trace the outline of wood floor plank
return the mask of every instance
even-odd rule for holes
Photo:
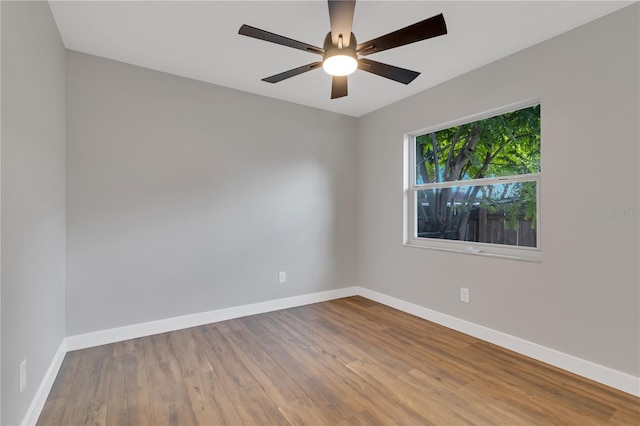
[[[460,391],[460,396],[469,402],[469,409],[478,412],[483,416],[492,419],[486,424],[519,424],[528,425],[551,424],[548,416],[530,412],[522,409],[522,401],[528,401],[529,404],[534,402],[519,395],[515,395],[511,394],[507,395],[503,393],[493,391],[490,386],[478,386],[471,384]]]
[[[496,417],[493,410],[488,409],[485,407],[479,410],[477,404],[487,405],[485,395],[475,394],[469,392],[465,392],[466,386],[462,386],[452,383],[442,382],[435,378],[418,370],[413,370],[407,374],[397,377],[405,385],[399,385],[408,392],[419,395],[437,406],[448,407],[446,408],[456,413],[450,420],[456,423],[460,423],[452,418],[460,416],[472,424],[493,424],[497,422],[504,422],[506,417]],[[439,422],[441,421],[431,414],[429,418]],[[522,417],[512,419],[512,421],[523,421]]]
[[[539,373],[541,363],[524,357],[514,357],[493,345],[483,342],[479,342],[470,347],[468,351],[480,351],[484,358],[491,356],[493,362],[499,362],[502,369],[507,369],[510,374],[515,374],[522,382],[518,387],[528,389],[531,394],[542,400],[546,400],[550,404],[557,404],[565,408],[570,408],[589,418],[604,422],[611,418],[615,410],[612,406],[602,401],[568,388],[566,386],[558,387],[554,385],[559,371],[545,369],[546,373],[542,377]],[[561,375],[567,381],[571,380],[571,376],[566,373]]]
[[[403,373],[413,368],[408,364],[400,360],[395,356],[389,356],[387,352],[381,350],[375,345],[371,345],[364,341],[358,336],[351,335],[345,332],[341,329],[335,329],[331,327],[327,327],[327,323],[323,322],[313,321],[314,328],[307,325],[302,338],[307,340],[311,350],[315,352],[325,352],[328,356],[338,359],[345,365],[351,362],[366,358],[374,357],[379,362],[384,363],[387,367],[395,369],[399,373]],[[286,318],[281,322],[281,326],[288,332],[294,327],[300,327],[290,318]]]
[[[150,403],[146,368],[143,354],[137,352],[132,353],[128,356],[121,359],[124,375],[127,409],[127,421],[129,425],[152,425],[151,407]]]
[[[640,425],[640,405],[637,411],[632,410],[622,409],[617,410],[612,416],[607,423],[607,425],[615,426],[619,426]]]
[[[144,354],[144,338],[137,338],[118,342],[114,343],[114,357],[128,356],[136,354]]]
[[[176,331],[169,333],[169,339],[171,342],[174,353],[175,354],[183,377],[187,377],[199,373],[212,371],[213,369],[206,355],[206,351],[196,339],[191,328],[184,330]]]
[[[167,362],[146,364],[149,397],[151,410],[152,424],[157,426],[164,425],[188,425],[197,424],[197,421],[176,360]]]
[[[155,425],[173,424],[192,425],[239,424],[444,425],[582,425],[640,426],[640,399],[521,355],[360,297],[351,297],[231,320],[67,353],[37,424],[56,425]]]
[[[255,379],[278,405],[284,405],[290,402],[305,398],[306,394],[302,390],[276,362],[252,339],[243,331],[236,331],[234,332],[225,334],[225,338],[230,347],[234,350]]]
[[[121,426],[130,425],[152,425],[146,374],[143,354],[138,355],[134,352],[129,352],[129,355],[122,355],[114,357],[111,373],[110,389],[106,421],[107,425]]]
[[[57,426],[61,425],[62,417],[67,403],[66,398],[60,398],[58,399],[50,399],[46,401],[42,411],[36,424],[36,426]]]
[[[537,418],[544,418],[551,423],[567,417],[580,424],[585,422],[593,423],[595,417],[600,422],[606,422],[612,414],[611,408],[604,405],[597,399],[586,400],[579,395],[564,388],[549,389],[544,381],[537,381],[531,378],[528,372],[518,366],[520,356],[514,357],[510,363],[503,362],[496,356],[488,357],[476,351],[472,347],[464,352],[464,357],[452,357],[452,362],[459,363],[466,360],[466,366],[459,366],[471,374],[481,379],[481,383],[474,383],[474,387],[489,389],[511,399],[514,405],[519,405],[519,401],[524,400],[530,402],[519,407],[522,412]],[[529,368],[547,368],[544,364],[537,362]],[[575,408],[570,408],[571,404]]]
[[[215,425],[238,425],[243,423],[236,409],[231,400],[223,388],[222,383],[212,370],[209,372],[195,374],[185,378],[185,382],[193,410],[197,420],[198,424],[204,425],[208,424]]]
[[[133,426],[154,425],[152,418],[150,402],[149,401],[149,395],[146,390],[126,390],[126,406],[127,412],[126,423],[117,423],[121,426],[126,425]]]
[[[83,350],[72,386],[67,399],[67,403],[61,423],[65,425],[76,425],[81,424],[106,425],[107,406],[109,395],[113,349],[113,345],[105,345]]]
[[[414,365],[417,360],[422,360],[423,356],[430,357],[429,353],[425,351],[417,354],[410,351],[411,348],[407,347],[399,338],[392,333],[379,332],[375,333],[370,332],[368,333],[363,332],[362,325],[353,325],[353,319],[358,317],[352,313],[337,316],[335,309],[327,310],[322,307],[313,306],[315,309],[319,309],[324,318],[339,327],[341,331],[340,335],[349,340],[356,342],[358,346],[362,347],[364,351],[370,354],[376,354],[376,357],[380,359],[388,358],[390,365],[394,365],[404,372],[409,371]],[[432,362],[438,362],[438,357],[432,356]],[[385,354],[391,354],[387,357]],[[385,331],[390,328],[386,327]]]
[[[215,327],[219,332],[224,334],[226,333],[245,330],[244,329],[240,323],[234,320],[229,320],[225,321],[222,321],[215,323]]]
[[[351,397],[359,386],[343,376],[337,375],[326,365],[315,362],[319,359],[311,352],[306,352],[285,339],[279,339],[277,335],[261,335],[261,341],[264,346],[273,352],[272,358],[284,368],[296,384],[322,408],[326,409],[326,416],[335,417],[335,413],[340,413],[337,421],[347,418],[360,411],[364,408],[358,404],[358,400]],[[334,365],[338,368],[339,364]]]
[[[143,342],[145,361],[146,365],[161,363],[166,363],[174,361],[177,361],[169,337],[169,333],[162,333],[142,338],[142,344]]]
[[[51,390],[48,396],[48,400],[53,400],[68,397],[74,379],[82,356],[82,351],[73,351],[67,353],[64,358]]]
[[[225,389],[228,391],[232,389],[248,385],[255,384],[256,380],[234,351],[227,345],[223,334],[212,325],[206,325],[192,329],[196,339],[200,343],[205,352],[205,354],[217,376],[222,382]]]
[[[125,390],[146,389],[148,385],[145,358],[143,353],[133,353],[127,356],[119,357],[118,359],[122,364],[124,370]]]
[[[255,383],[232,389],[228,393],[242,420],[245,425],[285,425],[288,423],[285,417],[281,413],[275,403],[271,400],[258,383]]]
[[[109,398],[107,408],[107,425],[119,426],[135,424],[129,420],[129,410],[127,398],[126,377],[125,368],[121,357],[114,357],[111,367],[111,376],[109,394]]]
[[[452,404],[448,406],[424,394],[418,393],[405,382],[386,371],[373,363],[364,361],[357,361],[348,365],[350,369],[376,387],[382,388],[393,395],[396,400],[414,411],[424,418],[427,423],[432,424],[454,424],[458,425],[473,424],[473,422],[461,415]]]
[[[394,421],[383,413],[377,411],[373,413],[369,410],[365,410],[353,416],[348,419],[344,420],[337,424],[337,426],[382,426],[394,424],[402,424]]]
[[[436,341],[440,344],[452,345],[458,347],[464,347],[477,342],[477,339],[465,334],[447,328],[441,325],[427,321],[405,312],[383,305],[370,301],[362,297],[358,297],[341,299],[338,302],[358,307],[356,314],[364,310],[368,313],[371,321],[383,321],[391,328],[398,330],[406,330],[412,332],[415,339],[425,342]]]
[[[334,424],[333,416],[327,415],[327,410],[319,406],[310,398],[305,396],[299,399],[287,402],[279,406],[279,410],[286,419],[289,424],[294,425],[327,425]]]
[[[107,409],[106,424],[116,426],[129,424],[128,419],[124,368],[122,362],[114,357],[111,368],[111,373],[110,386]]]

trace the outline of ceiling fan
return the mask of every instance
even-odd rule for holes
[[[314,53],[323,56],[323,60],[315,62],[262,79],[264,82],[276,83],[322,66],[326,72],[332,76],[331,99],[347,96],[347,76],[358,69],[378,75],[407,85],[421,73],[371,60],[363,57],[371,54],[446,34],[446,24],[442,13],[401,29],[359,44],[351,31],[356,0],[328,0],[329,15],[331,31],[327,35],[321,48],[247,25],[242,25],[238,34]]]

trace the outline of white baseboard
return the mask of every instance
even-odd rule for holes
[[[360,287],[358,295],[441,325],[502,347],[584,377],[630,394],[640,397],[640,378],[552,349],[517,337],[442,313],[374,291]]]
[[[284,309],[346,297],[358,295],[360,287],[349,287],[339,289],[285,298],[194,314],[154,321],[78,335],[70,336],[66,338],[67,351],[75,350],[90,347],[177,330],[198,326],[211,323]]]
[[[467,321],[454,317],[362,287],[356,286],[345,288],[251,304],[149,322],[73,336],[66,337],[61,344],[41,385],[23,421],[23,425],[35,424],[45,403],[66,352],[120,341],[247,316],[357,295],[361,296],[480,339],[497,345],[633,395],[640,397],[640,378],[629,375],[562,352]]]
[[[66,344],[66,339],[63,339],[39,387],[32,401],[22,422],[22,425],[35,425],[45,404],[61,366],[67,351]]]

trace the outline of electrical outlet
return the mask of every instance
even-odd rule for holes
[[[287,282],[286,271],[280,271],[279,274],[279,283],[281,284]]]
[[[27,368],[26,359],[21,362],[19,369],[19,378],[20,386],[19,384],[20,389],[20,393],[22,393],[26,386],[27,378]]]
[[[468,288],[460,288],[460,301],[461,301],[465,303],[470,303],[470,292]]]

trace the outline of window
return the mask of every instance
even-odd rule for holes
[[[530,103],[483,114],[410,134],[406,136],[405,233],[405,245],[484,255],[506,257],[534,261],[541,261],[540,228],[540,105]]]

